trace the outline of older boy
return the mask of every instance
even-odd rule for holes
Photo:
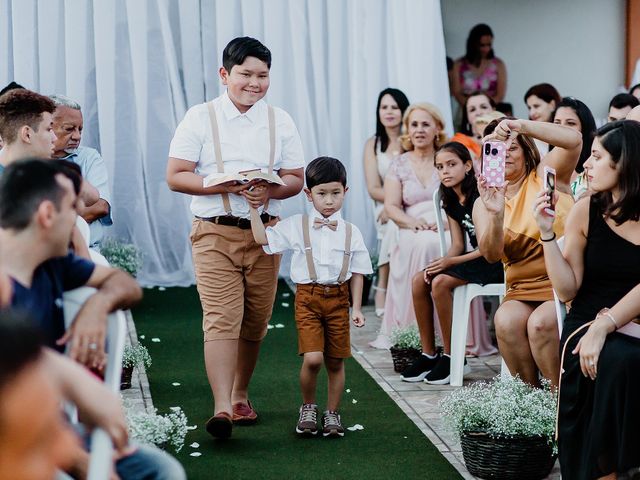
[[[228,91],[211,102],[192,107],[178,127],[171,143],[167,173],[167,182],[172,190],[192,195],[191,210],[195,217],[191,233],[193,261],[203,314],[204,348],[206,369],[215,402],[214,415],[207,421],[206,428],[213,437],[226,438],[231,435],[232,423],[245,424],[255,423],[257,415],[248,398],[248,388],[257,360],[261,342],[266,333],[276,293],[279,257],[267,255],[253,239],[250,229],[249,207],[258,209],[262,223],[274,225],[280,212],[280,200],[296,195],[302,188],[304,160],[301,143],[296,127],[288,114],[281,109],[269,106],[262,100],[268,90],[271,53],[259,40],[243,37],[232,40],[223,51],[223,65],[218,72]],[[204,188],[203,178],[213,173],[235,173],[251,169],[275,172],[285,181],[283,186],[253,182],[243,185],[226,184]]]
[[[372,273],[370,258],[361,234],[357,227],[342,220],[340,212],[347,189],[347,176],[345,168],[339,160],[329,157],[319,157],[307,166],[305,192],[314,209],[312,215],[295,215],[265,229],[263,225],[253,222],[257,241],[264,245],[265,252],[272,254],[293,250],[290,277],[297,285],[295,304],[295,315],[298,334],[299,354],[304,355],[300,378],[303,399],[296,431],[299,435],[316,435],[318,410],[316,399],[317,376],[323,361],[329,377],[327,408],[322,417],[323,436],[344,436],[344,430],[338,410],[345,382],[344,359],[350,357],[349,312],[349,279],[353,306],[351,317],[355,326],[360,327],[366,322],[361,309],[363,275]]]

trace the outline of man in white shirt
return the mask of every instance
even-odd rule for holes
[[[270,51],[256,39],[244,37],[232,40],[223,51],[223,65],[218,72],[228,91],[211,102],[192,107],[178,126],[170,147],[166,181],[172,190],[192,195],[191,210],[195,217],[191,233],[193,261],[203,314],[205,364],[215,403],[214,414],[206,423],[207,431],[217,439],[231,436],[232,424],[254,424],[258,416],[248,399],[248,386],[257,361],[260,345],[266,333],[276,293],[279,256],[270,256],[254,241],[250,228],[250,208],[256,208],[264,225],[275,225],[281,206],[281,200],[296,195],[302,188],[304,163],[302,146],[296,127],[289,115],[281,109],[269,106],[262,100],[269,88]],[[233,173],[256,168],[277,172],[284,182],[283,186],[254,181],[241,185],[230,183],[204,188],[203,178],[212,174]]]

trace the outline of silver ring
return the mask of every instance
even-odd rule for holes
[[[96,350],[98,346],[97,343],[90,343],[88,346],[89,349],[92,350]]]

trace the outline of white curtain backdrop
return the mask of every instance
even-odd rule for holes
[[[188,236],[191,221],[187,196],[171,192],[164,181],[169,142],[187,108],[218,96],[224,90],[217,76],[223,48],[233,37],[247,35],[260,39],[272,52],[271,86],[266,101],[286,109],[296,122],[303,142],[307,162],[319,155],[336,156],[348,167],[350,189],[343,214],[361,229],[370,247],[375,247],[373,216],[362,173],[362,150],[365,140],[374,133],[377,94],[390,85],[404,91],[411,101],[431,101],[441,109],[450,127],[451,117],[440,6],[439,0],[27,0],[0,0],[0,87],[13,80],[43,94],[62,93],[82,103],[85,123],[82,143],[100,150],[108,166],[112,185],[114,226],[108,234],[137,244],[144,253],[144,267],[138,278],[145,285],[191,285],[193,277]],[[285,215],[304,209],[302,195],[286,202]]]

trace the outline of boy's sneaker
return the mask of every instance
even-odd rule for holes
[[[450,375],[451,359],[449,355],[442,355],[436,366],[425,376],[424,382],[435,385],[445,385],[450,383]],[[464,364],[463,375],[470,372],[470,368],[465,357]]]
[[[427,375],[438,363],[441,356],[438,352],[435,356],[436,357],[430,358],[423,354],[422,354],[408,367],[402,372],[401,377],[402,381],[409,382],[420,382],[424,380]]]
[[[324,412],[322,420],[323,428],[323,437],[344,437],[344,429],[341,423],[340,415],[336,412],[328,411],[328,410]]]
[[[299,414],[299,420],[296,429],[296,433],[300,435],[316,435],[318,431],[317,424],[318,409],[316,404],[304,404],[300,407]]]

